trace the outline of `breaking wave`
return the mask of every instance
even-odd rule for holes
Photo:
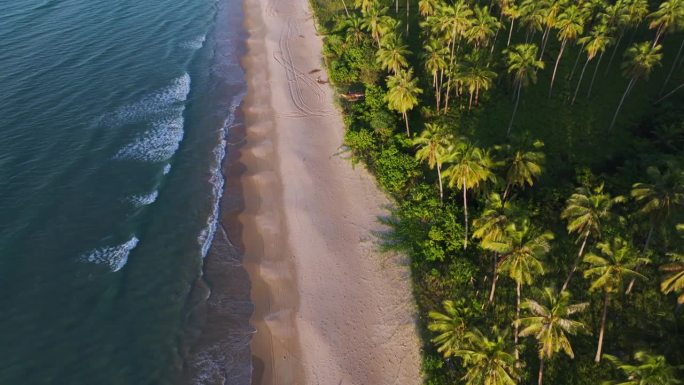
[[[138,238],[134,236],[126,242],[118,245],[103,247],[95,249],[84,255],[80,258],[84,261],[108,266],[113,272],[120,270],[127,262],[130,252],[136,247],[139,242]]]

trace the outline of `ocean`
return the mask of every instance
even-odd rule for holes
[[[251,302],[238,254],[228,241],[218,218],[224,182],[221,166],[230,150],[229,133],[240,121],[236,116],[246,88],[239,60],[243,52],[242,0],[0,0],[0,358],[0,384],[106,385],[111,384],[249,384],[251,369],[249,350]],[[212,274],[207,274],[207,264],[213,259]]]

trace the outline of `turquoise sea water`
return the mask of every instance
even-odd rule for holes
[[[226,133],[235,122],[234,115],[244,93],[243,74],[238,61],[241,49],[241,2],[237,0],[0,0],[0,384],[117,384],[246,383],[249,372],[245,338],[234,338],[217,354],[199,342],[207,324],[194,314],[211,296],[203,265],[215,232],[219,197],[224,183],[219,168],[224,155]],[[247,330],[237,330],[234,335],[246,335]]]

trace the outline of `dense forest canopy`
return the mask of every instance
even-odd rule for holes
[[[330,79],[342,94],[365,95],[361,101],[340,100],[345,111],[346,143],[354,162],[363,162],[396,202],[390,216],[382,219],[391,229],[383,238],[385,247],[405,251],[411,258],[412,276],[424,345],[423,368],[426,384],[675,384],[684,383],[684,324],[679,307],[684,303],[684,0],[655,1],[639,0],[311,0],[323,35]]]

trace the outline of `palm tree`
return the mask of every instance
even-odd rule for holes
[[[367,12],[373,8],[378,6],[380,1],[376,0],[354,0],[354,4],[356,8],[361,10],[361,12]]]
[[[447,69],[447,61],[448,49],[437,39],[431,39],[425,47],[425,53],[424,57],[426,70],[433,76],[433,86],[435,90],[436,107],[436,111],[440,111],[440,105],[442,90],[442,80],[444,71]]]
[[[488,45],[489,40],[494,36],[496,32],[501,26],[498,20],[490,14],[488,6],[484,6],[480,7],[476,5],[474,8],[474,16],[470,25],[465,34],[468,41],[474,45],[476,49]]]
[[[430,311],[428,315],[430,319],[428,325],[428,329],[439,334],[430,340],[438,347],[437,351],[442,354],[445,358],[449,358],[455,355],[457,351],[463,347],[464,338],[466,331],[466,319],[469,315],[469,308],[461,302],[455,303],[450,300],[443,301],[444,314],[436,311]]]
[[[666,275],[661,282],[660,288],[662,293],[667,294],[674,292],[679,295],[677,301],[679,306],[680,305],[684,304],[684,254],[678,253],[669,253],[669,255],[671,262],[660,267],[660,270],[666,274]],[[676,227],[680,235],[684,235],[684,224],[678,224]]]
[[[495,177],[493,170],[493,162],[489,152],[478,147],[467,141],[462,141],[452,147],[452,152],[447,156],[447,162],[451,164],[444,173],[450,187],[455,188],[462,191],[465,223],[464,248],[467,248],[468,240],[468,221],[467,194],[468,190],[476,189],[486,181],[494,181]]]
[[[473,221],[474,228],[473,237],[480,240],[482,249],[491,250],[495,247],[491,245],[500,243],[504,239],[506,228],[510,222],[511,218],[516,217],[516,207],[509,201],[505,201],[500,194],[494,192],[489,195],[484,209],[479,217]],[[489,298],[489,303],[493,303],[498,277],[498,252],[493,252],[493,264],[492,281]]]
[[[376,53],[376,61],[380,64],[381,68],[396,74],[408,66],[408,61],[406,57],[410,52],[407,46],[401,42],[397,35],[392,33],[386,35],[382,38],[380,47]]]
[[[610,355],[604,355],[608,360],[623,373],[626,380],[606,381],[601,385],[671,385],[682,384],[682,382],[678,377],[676,370],[683,367],[679,366],[674,367],[668,364],[665,357],[661,355],[654,355],[645,351],[639,351],[634,354],[634,358],[638,364],[632,365],[620,361],[617,357]]]
[[[385,7],[371,6],[370,8],[362,12],[363,19],[362,26],[369,32],[379,48],[381,41],[380,40],[382,33],[382,21],[386,14],[389,8]]]
[[[646,173],[650,183],[635,183],[632,187],[631,195],[641,206],[638,213],[649,218],[650,227],[645,244],[644,251],[648,248],[654,229],[658,224],[662,224],[671,214],[675,210],[684,205],[684,170],[679,169],[676,164],[670,162],[664,172],[657,167],[652,166],[647,168]]]
[[[438,0],[419,0],[418,4],[419,14],[424,17],[428,17],[434,15],[437,10],[438,6]]]
[[[364,40],[365,35],[363,25],[363,19],[356,15],[352,15],[345,18],[340,24],[340,28],[345,31],[345,39],[348,43],[350,41],[357,44]]]
[[[413,78],[413,69],[406,71],[402,70],[395,74],[387,77],[387,81],[388,91],[386,96],[386,100],[390,109],[400,112],[404,119],[406,128],[407,136],[410,136],[409,124],[408,123],[407,112],[418,104],[418,95],[422,93],[422,89],[417,86],[417,79]]]
[[[573,41],[579,37],[583,33],[584,27],[584,14],[580,8],[575,5],[568,6],[564,12],[560,13],[556,22],[556,26],[558,29],[558,38],[561,42],[561,46],[560,51],[556,60],[550,84],[549,95],[551,95],[558,67],[560,61],[568,41]]]
[[[551,232],[541,232],[535,229],[530,225],[529,220],[525,219],[520,224],[512,223],[507,226],[502,240],[498,242],[492,242],[488,245],[491,250],[501,254],[501,259],[498,265],[498,273],[507,274],[516,284],[516,319],[520,318],[521,298],[522,285],[531,285],[534,281],[535,276],[545,274],[544,268],[541,261],[550,249],[550,242],[554,237]],[[516,359],[518,358],[518,325],[514,324],[514,340],[516,347],[515,351]]]
[[[630,77],[630,81],[622,97],[612,120],[609,130],[611,130],[621,109],[625,99],[639,79],[648,77],[651,71],[659,64],[662,57],[661,49],[661,45],[652,46],[647,42],[636,44],[628,49],[624,55],[628,58],[623,64],[623,75]]]
[[[584,76],[587,67],[590,61],[594,59],[598,53],[599,57],[589,88],[588,95],[591,93],[596,74],[600,65],[601,60],[606,49],[611,44],[610,29],[606,23],[600,23],[593,28],[589,35],[579,39],[578,42],[582,44],[586,53],[587,58],[583,66],[572,100],[571,104],[574,104]]]
[[[545,162],[545,154],[538,150],[544,147],[543,142],[536,140],[529,146],[521,147],[514,150],[511,145],[502,146],[506,154],[502,163],[506,166],[505,176],[506,186],[503,195],[503,199],[506,199],[512,187],[524,188],[525,185],[532,186],[535,179],[541,175],[542,167]]]
[[[526,43],[529,43],[536,33],[542,31],[544,28],[544,10],[541,6],[543,2],[536,0],[523,0],[520,6],[520,19],[526,30]]]
[[[469,99],[469,110],[472,108],[473,100],[476,106],[479,100],[479,96],[480,90],[488,90],[492,85],[493,81],[497,74],[493,71],[483,64],[479,54],[476,51],[467,56],[465,67],[463,73],[463,82],[467,88],[470,96]]]
[[[537,71],[544,68],[544,62],[536,58],[538,47],[533,44],[518,44],[504,51],[507,56],[507,69],[508,73],[513,75],[516,99],[512,116],[507,129],[509,135],[511,130],[519,104],[522,87],[527,86],[531,83],[536,83],[537,77]]]
[[[522,9],[513,2],[515,1],[506,1],[502,7],[502,15],[506,16],[510,20],[509,31],[507,41],[507,48],[510,44],[514,27],[515,20],[516,20],[522,17],[523,13]]]
[[[541,47],[541,52],[539,57],[540,61],[543,57],[550,35],[552,29],[556,27],[559,15],[565,5],[565,0],[547,0],[545,1],[539,1],[540,4],[539,9],[543,16],[544,32],[542,36]]]
[[[529,316],[516,319],[515,324],[521,326],[520,337],[533,336],[538,342],[540,363],[538,377],[538,385],[543,385],[543,376],[544,364],[546,360],[551,360],[555,354],[562,351],[571,358],[575,358],[568,336],[587,331],[586,325],[580,321],[572,320],[572,316],[583,311],[588,307],[588,303],[570,304],[570,292],[564,291],[558,294],[552,288],[544,288],[543,304],[531,299],[527,299],[521,304],[522,308],[528,312]]]
[[[608,193],[604,192],[604,185],[602,184],[597,187],[592,189],[584,187],[577,188],[576,190],[567,201],[564,209],[561,214],[561,219],[568,220],[567,229],[569,233],[576,233],[582,241],[577,258],[571,270],[562,287],[561,291],[565,291],[582,258],[585,247],[589,238],[599,239],[601,235],[601,231],[604,223],[613,217],[612,209],[614,205],[625,201],[624,197],[620,196],[612,197]]]
[[[428,123],[422,133],[413,140],[413,145],[419,147],[416,153],[416,159],[427,162],[430,169],[437,168],[438,180],[439,185],[440,203],[443,201],[443,189],[441,168],[448,154],[449,146],[454,142],[453,135],[447,133],[444,127],[438,124]]]
[[[659,41],[665,32],[675,32],[684,22],[684,0],[670,0],[662,2],[657,10],[648,16],[651,21],[649,24],[649,29],[656,29],[656,34],[652,46],[653,49],[658,45]]]
[[[635,271],[637,266],[650,263],[650,259],[640,256],[638,251],[629,243],[620,237],[615,237],[609,242],[602,242],[597,245],[598,253],[591,252],[584,257],[584,261],[591,266],[584,271],[584,277],[593,279],[590,288],[590,292],[601,290],[604,295],[604,301],[597,350],[595,358],[595,362],[600,362],[602,355],[602,350],[608,306],[611,295],[621,290],[625,278],[639,277],[643,279],[647,278]]]
[[[479,330],[475,329],[465,334],[465,340],[468,347],[456,351],[455,355],[461,358],[466,369],[466,373],[463,377],[464,385],[516,385],[519,378],[518,371],[516,367],[516,360],[507,347],[503,336],[497,334],[491,339],[483,334]]]
[[[684,254],[674,253],[670,253],[671,262],[660,267],[660,270],[666,274],[666,275],[661,282],[660,287],[662,294],[668,294],[674,292],[678,295],[677,301],[679,305],[684,304]]]

